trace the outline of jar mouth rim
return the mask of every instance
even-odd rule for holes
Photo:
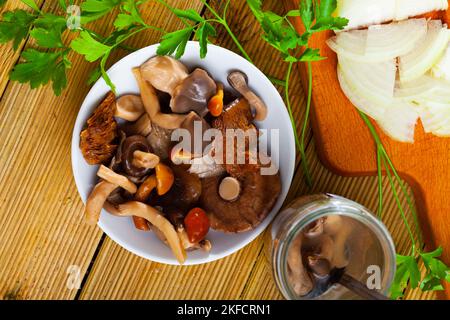
[[[375,236],[382,249],[384,258],[383,279],[383,286],[382,293],[387,294],[394,277],[396,269],[396,254],[394,242],[386,226],[370,211],[365,207],[360,204],[345,198],[331,194],[324,194],[324,198],[313,201],[302,205],[295,210],[298,212],[305,211],[304,215],[299,215],[292,223],[288,229],[281,232],[285,240],[279,243],[279,248],[275,251],[272,252],[273,258],[273,268],[276,281],[286,299],[298,299],[299,297],[292,290],[287,277],[287,254],[291,243],[306,226],[315,221],[326,216],[333,215],[341,215],[355,220],[361,223],[371,231]],[[389,267],[385,265],[390,262]],[[386,274],[386,269],[390,271]],[[275,250],[274,246],[272,250]]]

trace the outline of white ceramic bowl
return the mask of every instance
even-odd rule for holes
[[[186,48],[186,52],[181,61],[190,68],[199,67],[206,69],[215,80],[227,84],[227,75],[232,70],[241,70],[248,75],[250,87],[263,99],[268,106],[269,111],[266,120],[257,124],[259,128],[268,129],[279,129],[279,148],[270,148],[272,156],[279,152],[279,163],[282,185],[282,191],[273,209],[266,219],[254,230],[238,234],[225,234],[211,230],[207,238],[212,242],[212,249],[209,254],[199,251],[189,252],[185,265],[191,265],[209,262],[225,257],[237,251],[255,239],[269,224],[279,210],[288,192],[293,176],[295,161],[295,146],[293,133],[289,117],[285,105],[277,90],[262,72],[242,57],[226,49],[209,44],[207,57],[202,60],[199,56],[199,46],[197,42],[189,42]],[[113,240],[126,249],[144,258],[157,262],[168,264],[178,264],[168,247],[164,244],[151,232],[140,231],[135,228],[131,218],[123,218],[112,216],[103,209],[98,225]],[[80,133],[89,117],[110,89],[102,78],[92,88],[81,106],[74,128],[72,140],[72,166],[76,184],[82,200],[86,202],[87,197],[98,180],[96,176],[97,166],[91,166],[85,161],[79,148]],[[153,45],[137,51],[127,56],[110,68],[108,74],[117,88],[117,95],[128,93],[139,93],[138,87],[131,70],[156,55],[157,45]]]

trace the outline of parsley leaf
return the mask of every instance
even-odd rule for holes
[[[247,3],[251,10],[254,15],[259,22],[261,22],[263,18],[262,5],[262,1],[260,0],[247,0]]]
[[[61,48],[65,46],[62,42],[61,36],[61,32],[57,32],[59,31],[55,29],[49,29],[49,30],[42,28],[34,28],[30,33],[30,34],[36,41],[38,45],[44,48]]]
[[[110,51],[111,47],[104,44],[96,40],[86,31],[82,31],[79,37],[73,40],[70,45],[73,50],[82,55],[84,55],[86,60],[90,62],[94,62],[102,57]]]
[[[192,9],[184,10],[183,10],[175,8],[174,7],[173,12],[177,17],[181,18],[185,18],[194,22],[202,22],[206,20],[201,16],[200,16],[198,12]]]
[[[314,19],[314,5],[312,0],[302,0],[300,4],[300,16],[305,27],[307,32],[309,32],[312,23]]]
[[[171,55],[175,52],[175,58],[178,59],[184,54],[186,45],[190,38],[193,32],[194,27],[190,27],[173,32],[164,35],[160,44],[157,50],[157,55]]]
[[[306,48],[306,50],[304,51],[299,59],[299,61],[306,62],[320,61],[326,59],[326,58],[321,56],[320,53],[320,49]]]
[[[31,8],[36,11],[40,11],[39,7],[37,5],[34,0],[21,0],[21,2],[22,2]]]
[[[404,289],[406,288],[409,282],[412,288],[416,288],[418,286],[421,276],[419,268],[416,259],[412,256],[407,256],[397,255],[397,271],[390,289],[390,295],[392,299],[396,299],[402,297]]]
[[[441,261],[437,258],[442,255],[442,247],[440,247],[433,252],[423,253],[419,253],[423,261],[427,271],[426,275],[424,279],[421,283],[421,289],[425,291],[436,290],[442,290],[444,289],[441,283],[442,280],[446,281],[450,281],[450,267],[446,265]]]
[[[22,83],[29,83],[32,89],[34,89],[51,81],[53,82],[53,89],[58,96],[67,84],[67,80],[65,70],[67,65],[64,57],[61,61],[62,52],[43,52],[32,49],[28,49],[23,52],[22,56],[25,62],[16,65],[10,74],[10,79]]]
[[[54,29],[60,32],[64,31],[67,27],[67,23],[65,17],[55,15],[51,13],[45,13],[40,16],[34,21],[34,26],[39,28],[50,29]]]
[[[122,3],[122,0],[87,0],[81,4],[81,8],[83,13],[81,19],[82,24],[88,23],[98,19],[109,13],[114,8]]]
[[[209,36],[213,37],[217,36],[215,28],[212,25],[207,22],[202,22],[204,23],[201,23],[196,32],[196,36],[199,41],[200,45],[200,55],[201,59],[205,58],[207,54],[207,47],[209,40]]]
[[[13,40],[13,48],[16,50],[21,42],[22,40],[26,38],[34,20],[36,19],[36,16],[27,12],[23,10],[17,10],[13,11],[8,11],[3,14],[3,19],[0,23],[0,43],[6,43]]]
[[[139,4],[134,0],[126,0],[121,7],[122,11],[117,17],[114,23],[114,25],[118,30],[122,30],[136,24],[145,25],[145,23],[142,18],[139,11],[137,5]]]

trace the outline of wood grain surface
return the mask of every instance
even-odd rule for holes
[[[329,58],[313,64],[313,103],[315,107],[312,116],[312,123],[318,148],[319,157],[328,169],[340,175],[347,176],[364,176],[377,174],[376,152],[368,129],[354,107],[341,90],[336,74],[337,56],[324,42],[331,36],[332,32],[318,34],[311,40],[310,45],[321,50],[321,54]],[[402,177],[411,185],[414,194],[426,245],[429,249],[433,250],[438,246],[442,246],[444,250],[442,258],[448,265],[450,261],[450,199],[447,195],[450,191],[450,139],[437,137],[433,135],[425,133],[420,122],[416,129],[414,144],[396,142],[383,133],[382,130],[377,130],[380,135],[390,157]],[[448,12],[438,12],[426,15],[433,18],[441,19],[448,23],[450,8]],[[298,7],[298,0],[288,0],[290,7]],[[445,298],[450,298],[450,286],[445,282],[446,290]],[[302,29],[300,18],[295,20],[297,28]],[[302,73],[306,73],[305,67]]]
[[[69,88],[57,99],[48,86],[32,91],[28,86],[9,81],[7,76],[12,67],[18,62],[21,50],[34,44],[28,38],[15,53],[10,46],[0,46],[0,182],[0,223],[2,230],[0,234],[0,299],[236,299],[282,299],[271,277],[268,249],[269,243],[267,232],[252,243],[235,254],[216,262],[199,266],[181,267],[163,265],[145,260],[129,253],[107,237],[96,227],[87,227],[83,221],[83,206],[76,190],[71,171],[70,148],[72,130],[80,106],[89,89],[85,81],[93,67],[76,54],[70,56],[73,66],[69,73]],[[309,132],[307,153],[311,166],[315,185],[311,190],[307,188],[298,164],[288,201],[306,193],[330,192],[342,195],[362,203],[374,211],[377,205],[376,177],[348,178],[337,176],[322,166],[315,153],[316,143]],[[267,74],[279,78],[283,78],[286,68],[275,51],[261,40],[259,28],[243,0],[232,0],[229,12],[230,25],[258,67]],[[388,182],[383,180],[385,195],[384,220],[393,236],[399,253],[406,253],[409,245],[406,231],[403,227]],[[143,11],[147,22],[174,31],[181,26],[180,21],[154,1],[149,1]],[[304,94],[300,79],[300,71],[293,74],[292,94],[295,120],[300,124],[304,116]],[[129,45],[141,47],[158,42],[160,33],[146,32],[130,40]],[[204,8],[200,1],[172,0],[169,4],[182,8],[191,8],[204,15]],[[72,266],[79,267],[82,281],[80,290],[71,289],[68,270]],[[92,26],[97,32],[106,34],[112,30],[112,20],[106,18]],[[236,48],[225,32],[221,29],[215,42],[237,52]],[[407,291],[406,299],[435,299],[435,294]],[[264,6],[281,13],[285,10],[279,0],[266,0]],[[44,11],[56,12],[56,1],[38,1]],[[18,0],[9,0],[1,12],[22,6]],[[111,63],[126,55],[124,50],[111,58]]]

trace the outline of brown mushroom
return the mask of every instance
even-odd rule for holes
[[[155,89],[168,93],[172,95],[175,89],[184,79],[188,77],[188,71],[185,65],[183,65],[180,61],[168,56],[155,56],[143,64],[140,68],[143,78],[151,84]]]
[[[109,182],[105,181],[100,181],[94,188],[90,194],[87,200],[85,210],[85,215],[87,223],[93,225],[97,223],[102,209],[108,197],[114,190],[118,188],[118,186]]]
[[[151,133],[152,129],[152,124],[150,118],[150,116],[146,113],[144,113],[136,122],[132,123],[128,123],[122,127],[124,131],[128,136],[135,135],[140,135],[146,137]]]
[[[141,97],[137,95],[125,95],[118,98],[115,102],[115,116],[122,119],[129,121],[135,121],[141,117],[145,112],[144,106]]]
[[[334,253],[333,258],[331,262],[332,266],[338,268],[345,268],[348,264],[348,256],[347,252],[346,247],[347,240],[352,230],[352,224],[349,218],[344,221],[344,218],[336,214],[337,215],[329,215],[326,220],[324,224],[324,231],[333,238],[334,242],[334,247],[333,249]]]
[[[228,79],[229,84],[245,98],[253,108],[255,112],[255,120],[262,121],[266,119],[267,115],[267,107],[265,103],[248,87],[248,80],[247,75],[240,71],[234,71],[229,74]]]
[[[194,111],[203,118],[208,112],[207,106],[209,101],[217,92],[217,86],[213,79],[209,76],[207,72],[201,69],[196,69],[176,87],[172,94],[172,98],[170,104],[171,109],[175,113],[186,113],[190,111]]]
[[[171,148],[174,143],[171,138],[174,130],[168,129],[163,128],[153,123],[151,133],[147,136],[147,140],[152,148],[153,149],[153,153],[160,157],[161,160],[165,160],[169,158],[169,153]]]
[[[303,296],[309,293],[313,288],[313,282],[304,265],[301,252],[302,242],[302,235],[300,234],[295,237],[290,246],[288,250],[287,261],[288,275],[293,291],[299,296]]]
[[[150,170],[149,168],[137,167],[133,165],[134,155],[135,151],[141,151],[149,153],[152,152],[151,148],[148,142],[145,137],[138,135],[127,137],[122,146],[121,155],[121,159],[123,170],[129,175],[135,177],[142,177],[148,174]]]
[[[123,204],[117,206],[117,215],[125,217],[137,216],[145,219],[151,223],[155,227],[159,229],[164,235],[167,240],[170,248],[180,264],[183,264],[186,258],[185,250],[181,243],[180,239],[176,231],[171,223],[163,216],[161,212],[154,208],[140,202],[132,201],[127,203]]]
[[[202,184],[198,176],[190,173],[180,166],[171,166],[174,176],[174,182],[170,190],[163,196],[158,199],[158,201],[164,208],[169,207],[174,207],[186,210],[188,209],[198,201],[202,192]]]
[[[139,68],[135,68],[132,70],[137,82],[140,89],[141,95],[146,112],[148,113],[152,122],[163,128],[168,129],[175,129],[179,128],[186,117],[186,115],[174,114],[170,114],[162,113],[160,103],[157,95],[155,90],[151,84],[144,79]]]
[[[111,91],[95,110],[93,114],[87,121],[87,127],[80,133],[80,148],[84,158],[90,166],[109,162],[113,157],[117,147],[115,143],[117,136],[117,123],[114,118],[114,104],[115,96]]]
[[[185,129],[188,131],[191,138],[191,150],[183,150],[183,152],[188,152],[193,157],[199,157],[203,156],[203,152],[210,142],[204,141],[203,137],[205,132],[210,129],[210,125],[202,118],[195,112],[190,112],[187,116],[185,120],[181,125],[180,129]],[[195,143],[197,140],[197,142],[201,141],[202,143],[197,146]],[[197,126],[201,130],[195,130]]]
[[[213,229],[225,232],[242,232],[250,230],[260,224],[269,213],[274,205],[281,191],[281,184],[279,175],[268,175],[264,176],[258,171],[253,172],[243,172],[238,178],[241,188],[239,197],[233,202],[223,200],[218,191],[223,176],[214,177],[202,179],[202,194],[200,198],[201,207],[206,211],[210,219],[211,226]]]
[[[240,185],[239,181],[235,178],[231,177],[225,177],[221,182],[219,186],[219,190],[218,191],[221,198],[227,201],[234,201],[239,197],[240,191]]]
[[[137,168],[142,168],[151,169],[155,168],[157,164],[159,164],[160,160],[159,156],[156,155],[152,153],[140,151],[141,150],[136,150],[133,154],[133,156],[132,165]]]
[[[135,184],[131,182],[128,178],[122,175],[116,173],[112,170],[108,168],[103,165],[101,165],[96,175],[104,180],[121,187],[129,192],[133,194],[137,191],[137,188]]]
[[[224,166],[219,164],[215,161],[214,157],[209,154],[207,154],[200,158],[196,158],[191,160],[191,165],[189,169],[189,172],[196,175],[201,178],[209,178],[218,176],[222,176],[226,172]]]

